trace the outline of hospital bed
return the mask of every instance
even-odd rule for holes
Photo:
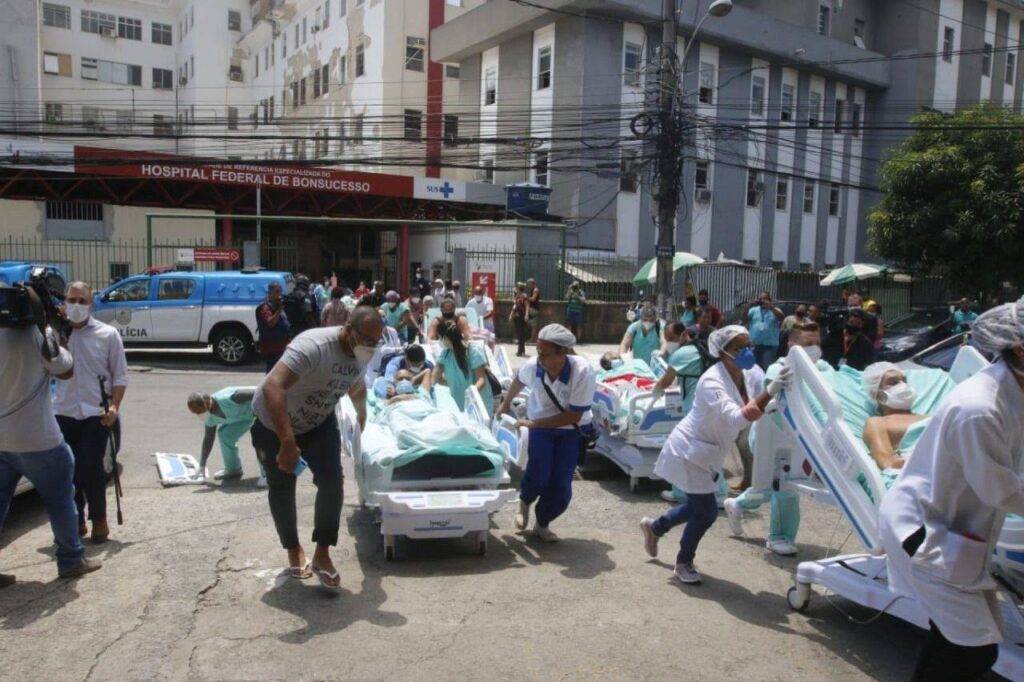
[[[910,595],[895,595],[888,590],[885,558],[878,533],[878,508],[887,486],[866,447],[844,418],[839,396],[800,348],[791,349],[788,356],[795,380],[774,400],[779,419],[762,419],[754,446],[755,454],[754,487],[761,489],[791,490],[839,507],[867,552],[799,563],[794,586],[787,591],[787,601],[792,609],[802,613],[809,605],[813,584],[866,607],[887,612],[927,630],[929,619]],[[1012,680],[1024,679],[1024,616],[1019,597],[1006,590],[1000,594],[1006,638],[994,670]],[[996,567],[1019,595],[1024,571],[1014,575],[1024,564],[1024,519],[1008,519],[996,551]],[[964,347],[949,374],[962,380],[988,363],[974,348]]]
[[[657,379],[665,373],[666,365],[662,358],[654,358],[653,368],[639,360],[628,360],[618,369],[599,373],[592,405],[593,421],[598,436],[594,449],[617,465],[630,479],[630,492],[639,492],[641,479],[661,480],[654,474],[655,464],[666,439],[678,422],[685,416],[682,397],[677,387],[669,388],[661,398],[654,399],[653,389]]]
[[[486,553],[491,515],[517,494],[509,487],[509,469],[525,457],[526,434],[499,443],[488,426],[487,412],[476,389],[467,389],[465,414],[458,410],[446,387],[435,386],[433,400],[425,394],[418,399],[390,405],[378,404],[371,396],[365,431],[360,430],[354,406],[347,397],[340,401],[336,409],[342,436],[342,453],[353,458],[360,505],[376,510],[379,514],[387,561],[395,558],[398,538],[426,539],[472,537],[480,554]]]

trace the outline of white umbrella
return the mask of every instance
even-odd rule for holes
[[[839,285],[879,276],[888,271],[888,266],[878,264],[852,263],[833,270],[820,282],[821,286]]]

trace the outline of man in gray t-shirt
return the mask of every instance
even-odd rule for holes
[[[337,543],[343,499],[343,479],[340,455],[341,442],[335,411],[338,400],[347,394],[355,405],[361,427],[365,425],[366,412],[365,405],[366,389],[362,379],[366,365],[373,357],[384,329],[379,313],[373,307],[356,307],[345,326],[309,329],[293,339],[278,362],[257,387],[252,407],[257,418],[251,430],[253,445],[266,470],[270,509],[282,545],[288,552],[291,576],[305,579],[314,573],[325,587],[340,587],[338,574],[329,556],[329,548]],[[312,472],[317,490],[315,503],[313,541],[316,545],[312,561],[308,565],[298,537],[295,501],[296,469],[300,455]]]

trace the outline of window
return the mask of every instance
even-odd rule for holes
[[[306,78],[302,78],[299,82],[299,105],[306,105],[306,98],[307,88],[306,84],[307,80]]]
[[[457,144],[459,129],[459,119],[457,115],[449,114],[443,115],[443,141],[446,146],[453,146]]]
[[[63,121],[63,105],[59,103],[45,103],[44,121],[47,123],[58,123]]]
[[[793,110],[795,89],[793,85],[783,84],[781,93],[780,121],[791,121],[793,118]]]
[[[355,0],[355,4],[357,7],[362,6],[365,4],[365,0]]]
[[[819,34],[825,36],[830,35],[831,11],[831,7],[821,4],[823,5],[819,5],[818,16],[818,24],[817,29]]]
[[[43,20],[44,26],[66,29],[70,29],[71,21],[71,11],[69,7],[63,5],[48,3],[43,3]]]
[[[818,128],[821,117],[822,97],[820,92],[812,91],[809,93],[808,106],[808,128]]]
[[[330,68],[330,64],[324,64],[321,68],[321,94],[326,95],[329,91]]]
[[[127,278],[130,274],[130,270],[131,264],[128,262],[109,262],[109,274],[111,282],[116,282]]]
[[[241,31],[241,12],[234,10],[228,10],[227,21],[229,31]]]
[[[243,82],[243,72],[242,68],[240,64],[230,64],[229,67],[229,80],[239,82]]]
[[[329,27],[330,23],[330,0],[326,0],[326,1],[323,7],[322,16],[321,28],[325,29]]]
[[[360,77],[365,75],[365,50],[364,45],[361,44],[356,46],[355,57],[355,77]]]
[[[339,123],[337,127],[338,145],[337,144],[339,156],[343,151],[344,146],[345,142],[345,123]]]
[[[752,76],[751,101],[750,114],[760,117],[764,116],[766,84],[766,78],[759,76]]]
[[[319,68],[314,68],[312,73],[313,85],[313,97],[318,98],[321,93],[321,72]]]
[[[347,60],[346,56],[342,55],[339,62],[339,84],[344,84],[347,80]]]
[[[836,99],[835,106],[834,131],[835,133],[840,134],[842,131],[844,116],[845,101],[841,99]]]
[[[424,61],[425,39],[418,37],[406,37],[405,67],[407,70],[419,72],[424,72]]]
[[[866,22],[862,19],[855,19],[854,24],[854,42],[858,47],[865,48],[864,38],[865,40]]]
[[[173,136],[174,132],[174,124],[170,117],[161,115],[153,115],[153,134],[156,136],[164,136],[166,137]]]
[[[422,111],[410,109],[404,109],[404,138],[408,140],[420,140],[422,136]]]
[[[116,84],[142,86],[142,67],[138,65],[133,65],[106,61],[83,57],[81,76],[84,79],[97,80]]]
[[[172,45],[172,26],[168,24],[153,22],[151,26],[151,41],[155,44]]]
[[[777,177],[776,196],[776,202],[775,204],[776,210],[782,211],[786,211],[788,207],[789,185],[788,179]]]
[[[115,15],[108,14],[86,10],[81,10],[81,30],[84,32],[100,34],[105,32],[115,36],[117,19]]]
[[[816,184],[812,181],[807,180],[804,184],[803,197],[803,213],[813,214],[814,212]]]
[[[118,37],[131,40],[142,41],[142,24],[141,20],[127,17],[118,17]]]
[[[273,120],[276,116],[275,107],[275,97],[271,96],[268,101],[269,120]]]
[[[450,6],[457,7],[461,7],[464,5],[463,4],[462,0],[446,0],[446,4]]]
[[[491,67],[485,70],[484,84],[484,106],[496,104],[496,92],[497,84],[496,79],[497,69],[495,67]]]
[[[840,185],[831,182],[829,192],[829,207],[828,212],[829,216],[839,216],[840,198]]]
[[[637,152],[634,148],[621,149],[620,160],[620,190],[622,191],[635,193],[638,188],[639,175],[637,167]]]
[[[194,76],[194,55],[193,55],[189,57],[189,78],[195,77]]]
[[[541,90],[551,87],[552,54],[550,46],[544,46],[539,49],[537,53],[537,76],[536,89]]]
[[[183,300],[190,299],[195,287],[195,280],[191,279],[177,278],[171,279],[160,279],[157,295],[157,300]]]
[[[860,133],[861,117],[861,104],[856,102],[851,104],[851,134],[858,137]]]
[[[81,57],[81,79],[97,80],[97,60],[91,58]]]
[[[144,279],[142,280],[135,280],[121,285],[111,291],[108,297],[110,301],[118,301],[122,302],[131,301],[147,301],[149,297],[150,279]]]
[[[942,59],[947,62],[952,62],[955,39],[955,29],[951,27],[945,27],[942,50]]]
[[[353,129],[352,133],[353,143],[361,145],[364,144],[364,115],[360,114],[355,117],[353,124]]]
[[[709,162],[706,160],[696,160],[695,179],[695,190],[707,190],[710,188],[709,179]]]
[[[699,78],[700,82],[699,87],[699,102],[705,104],[714,104],[714,93],[715,65],[701,61]]]
[[[549,152],[545,150],[535,152],[534,158],[534,183],[543,186],[549,186]]]
[[[155,89],[173,89],[173,71],[168,69],[154,68],[152,70],[152,87]]]
[[[281,33],[282,43],[282,58],[285,58],[287,55],[287,35],[286,31]]]
[[[344,17],[347,13],[347,0],[339,0],[339,17]]]
[[[752,170],[748,170],[747,175],[746,198],[746,206],[751,207],[758,207],[760,204],[761,196],[763,189],[763,178],[760,171]]]
[[[624,85],[632,87],[637,87],[641,86],[642,45],[635,43],[625,42],[623,70],[624,74]]]
[[[230,130],[238,130],[238,108],[230,105],[227,109],[227,128]]]
[[[1012,52],[1007,52],[1005,80],[1006,84],[1012,86],[1015,80],[1016,60],[1016,54]]]
[[[482,178],[484,182],[493,184],[495,179],[495,174],[494,167],[495,163],[493,158],[487,158],[482,161]]]
[[[458,65],[447,64],[445,67],[445,77],[452,78],[456,79],[460,78],[460,66]]]
[[[993,44],[986,42],[983,44],[982,65],[982,74],[987,77],[991,77],[993,50]]]
[[[94,106],[82,106],[81,110],[81,114],[83,126],[90,128],[100,127],[101,123],[101,117],[99,109]]]
[[[254,66],[254,76],[258,78],[260,72],[259,67],[259,53],[257,52],[255,57]]]
[[[61,75],[60,63],[63,56],[70,62],[70,56],[68,55],[60,55],[56,53],[43,52],[43,69],[44,73],[54,75]],[[71,75],[69,73],[64,75]]]
[[[308,18],[303,16],[302,23],[302,44],[305,45],[307,41],[308,33]]]
[[[291,83],[291,101],[293,109],[299,106],[299,84],[297,81]]]
[[[294,44],[297,49],[300,44],[300,26],[297,22],[294,26]]]

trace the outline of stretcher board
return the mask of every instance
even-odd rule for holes
[[[192,455],[168,453],[153,453],[161,485],[167,487],[186,485],[201,485],[205,483],[206,472],[201,470],[198,462]]]
[[[516,425],[516,419],[507,414],[503,414],[492,423],[492,432],[496,439],[502,447],[505,453],[507,468],[515,467],[521,470],[525,469],[528,456],[529,436],[528,429]]]

